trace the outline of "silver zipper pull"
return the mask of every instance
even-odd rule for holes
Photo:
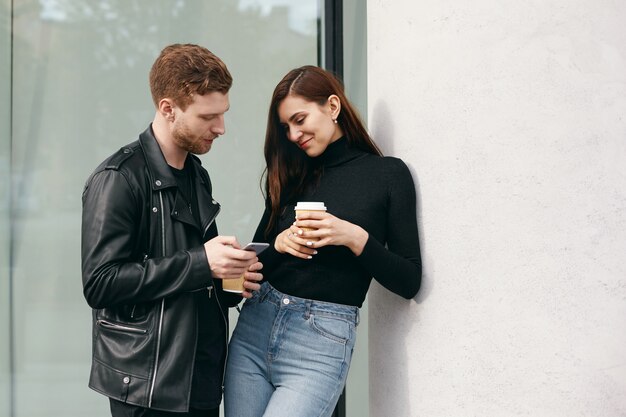
[[[208,298],[210,299],[212,296],[213,286],[209,286],[211,287],[207,287],[208,293]]]

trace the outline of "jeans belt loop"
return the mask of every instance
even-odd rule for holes
[[[259,302],[264,302],[265,300],[268,296],[272,289],[272,288],[269,283],[266,282],[265,285],[262,286],[260,292],[260,297]]]
[[[310,318],[311,312],[312,301],[310,300],[306,300],[305,303],[305,313],[304,317],[307,321]]]

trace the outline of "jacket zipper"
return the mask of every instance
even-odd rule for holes
[[[215,298],[218,305],[219,311],[225,326],[225,364],[223,368],[221,385],[222,393],[224,392],[224,387],[226,367],[226,363],[228,359],[229,350],[228,349],[228,340],[229,336],[228,327],[228,322],[222,308],[219,298],[217,289],[214,284],[213,286],[209,287],[209,298],[211,295],[211,289],[215,289]],[[217,211],[211,219],[207,225],[204,230],[203,236],[205,236],[209,228],[213,223],[219,214],[221,210],[221,206],[219,204]]]
[[[161,300],[159,323],[157,337],[157,348],[152,379],[152,380],[148,402],[148,408],[151,407],[156,380],[156,376],[158,371],[159,361],[160,347],[162,332],[164,309],[164,299]],[[159,194],[161,213],[161,231],[162,253],[165,257],[165,236],[164,223],[165,225],[163,199],[161,190]],[[221,206],[218,206],[218,210],[207,225],[204,230],[205,235],[211,225],[221,210]],[[228,329],[227,322],[222,310],[216,292],[216,298],[223,319],[225,323],[226,329]],[[226,360],[228,356],[228,332],[226,332]],[[222,377],[222,392],[224,387],[225,371],[224,369]]]
[[[137,306],[137,304],[135,304],[132,309],[131,312],[130,317],[133,318],[134,318],[135,311]],[[142,259],[142,264],[146,264],[145,263],[148,258],[148,254],[144,254],[143,261]]]
[[[154,365],[154,369],[152,377],[152,380],[148,402],[148,408],[151,407],[158,368],[159,364],[160,346],[162,334],[163,319],[164,313],[164,299],[161,300],[159,318],[159,322],[157,334],[157,347]],[[165,231],[164,226],[165,222],[164,215],[165,217],[164,210],[163,199],[161,190],[159,194],[161,213],[161,235],[162,251],[162,255],[165,256],[165,252],[166,248],[165,243]]]
[[[107,329],[122,331],[134,333],[146,334],[148,330],[135,327],[128,326],[110,322],[106,320],[97,320],[97,325]]]
[[[215,294],[215,298],[221,315],[224,322],[225,328],[225,361],[222,374],[222,380],[221,384],[222,394],[224,391],[225,380],[226,364],[229,356],[228,341],[229,335],[228,322],[222,308],[219,298],[217,288]]]
[[[229,339],[228,330],[228,322],[224,314],[219,298],[217,288],[213,285],[207,288],[209,291],[209,299],[211,296],[211,290],[215,290],[215,298],[218,305],[219,311],[225,326],[225,349],[226,353],[225,358],[225,364],[228,359],[228,337]],[[205,236],[209,228],[213,223],[219,214],[221,210],[221,206],[218,205],[217,211],[211,219],[207,225],[204,230],[203,236]],[[224,392],[225,370],[225,365],[222,373],[222,380],[221,385],[222,393]]]
[[[216,218],[219,214],[221,210],[221,206],[218,206],[218,209],[214,216],[211,219],[207,225],[204,229],[203,234],[203,236],[206,236],[206,234],[210,226],[212,225]]]

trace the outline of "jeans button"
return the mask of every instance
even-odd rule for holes
[[[287,298],[284,298],[283,300],[283,304],[288,305],[290,302],[291,301]]]

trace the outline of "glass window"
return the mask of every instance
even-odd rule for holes
[[[366,2],[359,0],[343,0],[343,24],[344,80],[346,92],[351,101],[357,108],[363,121],[367,123],[367,51]],[[367,297],[360,311],[361,321],[358,328],[356,345],[348,378],[345,393],[346,417],[369,417],[369,357],[368,340],[369,336],[368,325],[368,302]]]
[[[101,160],[136,137],[151,122],[154,112],[147,81],[149,68],[163,46],[172,42],[197,43],[206,46],[226,62],[234,77],[230,110],[226,118],[226,133],[202,159],[214,182],[214,196],[224,207],[218,221],[221,233],[235,235],[244,243],[251,238],[264,206],[258,182],[264,165],[262,152],[268,105],[274,86],[291,67],[317,63],[318,11],[316,0],[288,1],[176,0],[155,2],[151,0],[103,0],[95,2],[68,0],[1,0],[2,38],[0,46],[0,127],[2,133],[0,145],[0,286],[0,416],[10,415],[9,404],[13,404],[13,417],[48,416],[109,416],[107,399],[87,388],[90,359],[91,312],[82,295],[80,279],[80,245],[81,191],[86,178]],[[9,341],[14,345],[12,398],[9,402]],[[12,178],[14,216],[9,220],[8,178]],[[14,312],[12,320],[13,335],[9,335],[9,300]],[[11,291],[9,291],[8,257],[11,252]],[[11,80],[13,92],[12,104],[8,98]]]
[[[10,108],[11,74],[11,53],[10,0],[0,0],[0,417],[10,417],[10,381],[11,373],[10,346],[11,342],[10,329],[10,254],[10,177],[10,146],[11,112]]]

